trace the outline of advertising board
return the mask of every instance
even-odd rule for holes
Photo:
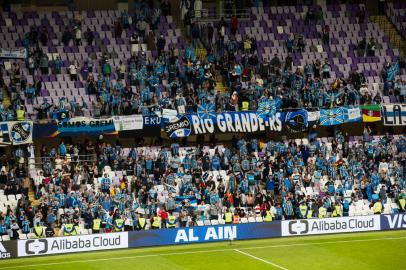
[[[121,232],[119,233],[98,234],[88,235],[81,235],[64,237],[42,238],[38,239],[20,240],[18,242],[18,257],[32,256],[56,254],[67,253],[103,250],[124,248],[128,247],[128,232]]]
[[[155,246],[160,245],[167,245],[193,243],[200,243],[229,240],[236,240],[260,238],[280,237],[280,222],[260,222],[262,223],[238,224],[194,227],[186,228],[167,229],[129,232],[129,247]]]
[[[379,215],[375,215],[373,216],[342,217],[336,218],[310,219],[290,220],[282,221],[281,232],[282,236],[313,235],[323,234],[340,233],[356,232],[369,231],[374,231],[382,229],[380,223],[381,220]]]

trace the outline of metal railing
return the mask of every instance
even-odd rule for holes
[[[36,167],[34,168],[42,169],[44,166],[44,164],[49,164],[51,170],[55,169],[56,165],[55,161],[56,157],[31,157],[29,158],[28,159],[28,164],[33,165]],[[97,162],[96,156],[95,154],[93,155],[78,155],[76,156],[72,155],[68,158],[69,162],[70,163],[82,165],[91,165]],[[64,160],[64,157],[62,157],[62,160]]]
[[[249,20],[250,18],[250,13],[248,9],[243,9],[239,10],[233,9],[228,10],[223,8],[222,12],[217,12],[213,15],[208,13],[208,9],[202,9],[201,11],[197,11],[201,14],[200,18],[196,18],[196,13],[193,21],[197,21],[205,23],[210,22],[217,22],[221,20],[221,18],[223,18],[227,21],[231,19],[234,15],[235,16],[240,20]]]

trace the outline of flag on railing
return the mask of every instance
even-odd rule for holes
[[[11,142],[8,129],[8,125],[7,122],[4,122],[0,124],[0,145],[11,145]]]
[[[282,106],[282,101],[279,97],[275,97],[275,99],[271,99],[263,98],[259,101],[257,112],[257,116],[262,119],[267,119],[273,117],[276,113]]]
[[[345,108],[344,110],[346,119],[345,123],[361,122],[362,118],[361,111],[359,107],[355,107],[357,108]]]
[[[320,125],[323,126],[328,126],[339,125],[344,123],[346,119],[344,108],[340,107],[339,108],[327,109],[321,109],[320,112]]]
[[[197,206],[197,201],[196,197],[192,195],[187,195],[189,196],[176,196],[175,198],[175,202],[177,206],[177,208],[181,208],[183,206],[196,208]]]
[[[291,112],[287,112],[285,118],[285,124],[289,131],[294,132],[302,132],[308,128],[308,120],[307,111],[302,109],[302,110],[293,111]]]
[[[199,105],[197,109],[197,114],[200,119],[212,119],[216,117],[215,104],[211,103],[205,103],[200,105]]]
[[[376,122],[381,120],[380,105],[378,104],[375,104],[371,105],[365,105],[361,106],[362,112],[362,116],[363,122]]]

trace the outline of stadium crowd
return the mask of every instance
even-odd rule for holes
[[[255,38],[246,34],[240,42],[234,37],[240,25],[236,16],[229,21],[222,19],[216,24],[199,22],[200,7],[187,1],[182,1],[182,11],[183,25],[189,40],[184,51],[172,46],[165,51],[166,40],[157,29],[158,18],[169,14],[168,2],[162,1],[160,6],[140,2],[134,14],[123,12],[111,27],[113,38],[120,39],[123,32],[133,33],[126,42],[131,48],[131,58],[121,59],[117,66],[112,66],[112,59],[114,52],[104,50],[102,54],[93,54],[84,60],[83,67],[72,61],[68,62],[59,56],[52,61],[44,51],[44,46],[55,46],[45,26],[31,26],[21,43],[28,49],[28,56],[23,67],[16,61],[7,72],[12,79],[8,85],[0,77],[0,89],[6,88],[10,96],[11,104],[9,108],[0,107],[0,114],[3,121],[26,119],[25,104],[33,104],[33,100],[40,95],[44,85],[40,75],[57,74],[69,74],[72,81],[83,84],[88,95],[97,95],[97,100],[91,103],[81,102],[60,97],[56,105],[52,99],[45,98],[35,108],[38,112],[38,118],[59,120],[69,117],[84,115],[84,110],[89,110],[96,117],[103,116],[137,114],[152,114],[157,110],[164,108],[176,109],[187,112],[195,111],[198,105],[205,102],[214,103],[218,111],[256,110],[260,97],[283,97],[283,108],[312,107],[325,107],[360,104],[379,104],[382,100],[381,94],[368,89],[363,73],[353,69],[347,78],[339,77],[333,81],[329,81],[332,64],[328,59],[318,59],[314,62],[309,62],[303,67],[293,66],[293,54],[302,52],[307,45],[305,39],[299,34],[288,36],[285,50],[290,54],[284,59],[276,53],[272,59],[259,59]],[[83,29],[84,18],[76,12],[74,17],[68,22],[60,38],[60,43],[66,47],[91,46],[100,34],[90,29]],[[383,70],[377,70],[385,84],[382,93],[397,102],[404,102],[406,94],[406,82],[388,74],[392,63],[387,63]],[[358,57],[373,57],[377,43],[372,37],[369,41],[365,39],[358,44]],[[322,24],[324,14],[319,8],[309,9],[306,15],[306,25]],[[329,43],[329,28],[325,24],[319,38],[325,43]],[[141,44],[148,44],[148,49],[157,53],[149,59],[143,51],[134,48],[142,48]],[[229,90],[224,94],[216,90],[216,83],[219,79]],[[35,81],[31,84],[27,83],[26,74],[34,75]],[[359,24],[363,23],[365,19],[365,11],[359,14]],[[196,48],[205,48],[206,54],[196,54]],[[399,59],[399,68],[404,68],[405,64],[403,59]],[[226,40],[224,36],[229,30],[232,35]],[[100,62],[100,70],[96,70],[95,62]],[[2,69],[2,76],[6,73]]]
[[[0,216],[0,235],[8,234],[15,240],[21,235],[33,233],[36,237],[51,236],[58,232],[62,235],[74,235],[90,229],[94,232],[103,232],[195,226],[212,219],[227,223],[239,223],[244,218],[260,218],[265,221],[288,219],[337,217],[359,214],[379,214],[385,212],[405,211],[406,165],[406,142],[404,136],[372,136],[367,128],[362,138],[356,140],[338,132],[334,138],[302,140],[302,144],[292,141],[264,141],[251,135],[245,138],[233,138],[230,145],[182,147],[176,141],[169,147],[160,146],[123,148],[118,140],[113,146],[100,140],[93,144],[90,140],[83,143],[67,143],[62,140],[57,148],[41,148],[42,169],[34,175],[29,175],[24,165],[28,155],[24,149],[18,148],[11,157],[1,158],[0,184],[5,187],[3,195],[13,197],[18,201],[16,207],[7,206]],[[353,70],[347,78],[330,79],[331,65],[327,59],[319,59],[302,67],[294,66],[292,54],[302,51],[307,45],[304,38],[299,35],[289,36],[286,41],[288,56],[284,59],[277,54],[271,59],[258,59],[256,39],[246,34],[240,42],[234,36],[240,26],[236,16],[230,22],[222,19],[216,24],[197,22],[201,9],[197,0],[193,5],[188,1],[181,1],[183,23],[190,40],[182,51],[174,47],[165,50],[166,40],[157,29],[159,16],[168,16],[170,9],[170,1],[161,1],[159,6],[140,3],[134,14],[122,13],[111,27],[115,39],[120,39],[124,31],[133,33],[126,43],[131,47],[132,57],[120,61],[119,66],[112,66],[112,52],[105,51],[99,56],[95,54],[85,60],[83,67],[59,57],[52,61],[42,49],[51,42],[46,27],[32,26],[22,42],[29,52],[24,66],[15,61],[8,71],[1,70],[0,85],[0,116],[2,121],[21,120],[27,118],[25,106],[41,95],[43,84],[40,75],[68,73],[72,81],[82,83],[88,95],[97,95],[97,100],[91,104],[60,98],[58,104],[46,98],[36,107],[39,119],[62,120],[69,117],[84,115],[84,110],[89,109],[95,117],[141,113],[147,116],[164,107],[186,112],[194,112],[200,103],[214,103],[217,111],[256,110],[260,99],[282,97],[283,108],[312,107],[322,108],[345,105],[380,104],[383,100],[378,90],[373,97],[366,85],[363,73]],[[93,44],[99,33],[82,27],[84,19],[76,12],[60,37],[61,45],[75,47]],[[380,73],[384,84],[382,93],[396,102],[405,102],[406,82],[396,78],[390,62]],[[358,43],[358,57],[371,57],[376,47],[374,38]],[[317,8],[308,10],[305,19],[307,24],[322,24],[324,14]],[[145,43],[157,54],[150,60],[144,50],[135,50]],[[329,28],[325,24],[319,38],[325,43],[329,43]],[[3,89],[8,92],[11,104],[9,108],[3,108]],[[219,79],[230,91],[218,93],[215,84]],[[30,177],[35,191],[35,200],[29,200]],[[359,201],[367,207],[361,212],[354,208]],[[34,75],[33,85],[28,83],[26,74]],[[12,79],[8,85],[2,77],[7,73]],[[405,65],[403,59],[399,59],[398,68],[403,69]],[[230,39],[223,38],[227,29],[232,34]],[[198,48],[205,48],[206,54],[196,54]],[[91,161],[81,161],[79,156],[89,156]],[[95,70],[95,62],[100,63],[101,70]],[[364,14],[360,12],[358,20],[362,23]]]
[[[74,235],[90,228],[94,232],[153,229],[171,227],[195,226],[209,220],[219,220],[228,223],[239,223],[242,218],[259,217],[265,221],[288,219],[334,217],[361,214],[381,214],[389,207],[389,213],[405,210],[406,141],[404,136],[370,136],[367,128],[363,136],[355,141],[338,132],[335,137],[327,140],[314,139],[299,145],[294,140],[281,142],[233,138],[231,146],[214,145],[210,148],[201,146],[184,148],[175,143],[168,147],[140,147],[128,149],[122,148],[119,142],[112,145],[100,141],[93,145],[90,141],[83,144],[66,144],[62,141],[58,148],[42,149],[43,167],[33,179],[36,201],[29,201],[28,196],[21,196],[16,210],[9,208],[1,216],[0,233],[5,234],[14,228],[23,234],[32,232],[38,236],[53,235],[55,228],[60,228],[59,235]],[[17,165],[1,178],[6,181],[6,190],[18,187],[27,188],[27,178],[20,176]],[[97,157],[94,163],[85,162],[77,163],[79,154]],[[352,208],[358,201],[366,205],[369,211],[356,213]]]

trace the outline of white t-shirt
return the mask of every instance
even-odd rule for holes
[[[45,177],[40,175],[39,175],[35,177],[34,180],[34,185],[36,186],[40,186],[38,185],[42,184],[42,182]]]
[[[59,158],[56,158],[55,161],[55,169],[57,169],[62,170],[62,166],[63,160]]]
[[[76,75],[77,73],[77,69],[75,65],[71,64],[69,67],[69,73],[72,75]]]
[[[387,172],[389,167],[387,162],[380,162],[379,166],[379,170],[380,172],[384,171],[382,172]]]
[[[77,39],[81,39],[81,30],[79,29],[77,29],[75,33],[76,40]]]

